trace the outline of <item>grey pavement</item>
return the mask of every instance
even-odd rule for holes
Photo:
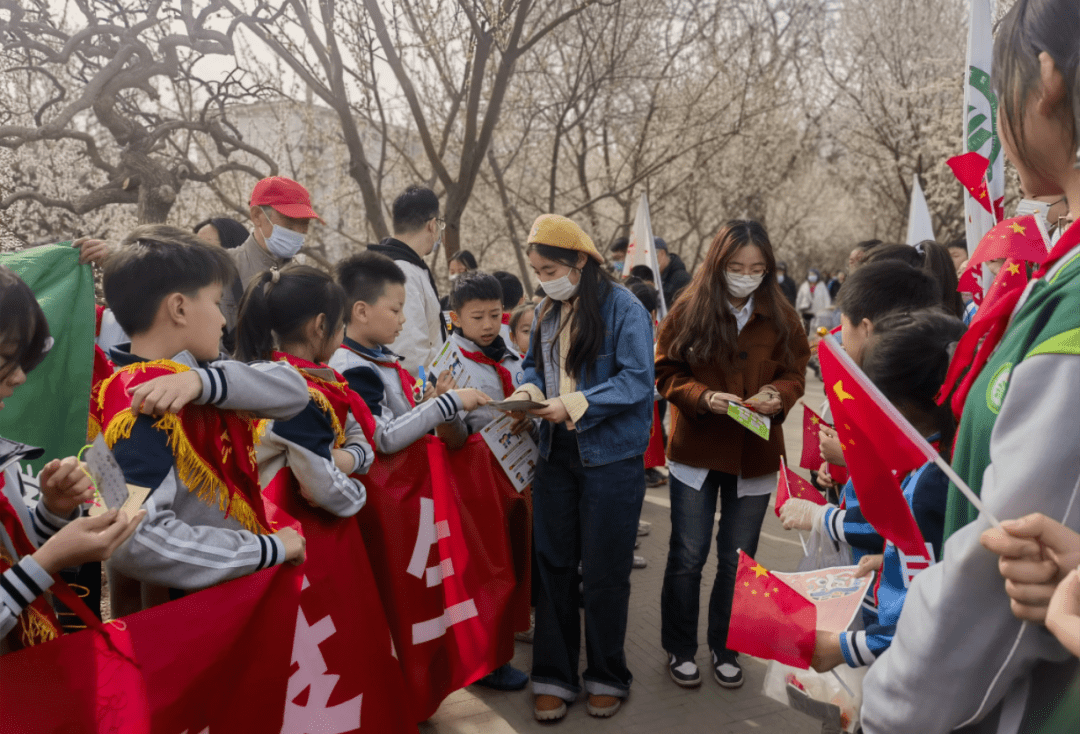
[[[501,693],[472,685],[449,696],[431,719],[420,726],[422,734],[496,734],[558,730],[563,734],[599,731],[622,732],[626,734],[706,731],[718,734],[753,732],[792,734],[819,734],[822,724],[767,697],[761,692],[766,666],[764,661],[742,655],[745,683],[739,690],[722,689],[711,676],[705,638],[708,595],[716,571],[715,546],[704,572],[699,638],[702,642],[697,658],[704,679],[699,689],[682,689],[672,682],[666,670],[666,655],[660,645],[660,594],[670,532],[668,489],[666,485],[648,490],[641,517],[653,525],[637,553],[648,559],[648,568],[633,571],[626,649],[629,667],[634,676],[631,694],[621,710],[609,720],[587,716],[583,694],[561,722],[540,724],[532,718],[533,696],[528,687],[521,692]],[[763,527],[757,558],[767,568],[783,571],[794,570],[803,553],[797,535],[784,530],[770,506]],[[791,463],[797,465],[802,445],[801,427],[802,409],[798,406],[785,422],[785,440]],[[816,411],[824,400],[823,385],[808,371],[805,401]],[[531,668],[532,645],[517,642],[513,665],[528,672]],[[585,670],[584,646],[579,670]]]

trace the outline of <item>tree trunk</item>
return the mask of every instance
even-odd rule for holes
[[[521,279],[526,291],[526,296],[530,296],[533,291],[532,281],[529,273],[529,269],[525,254],[525,249],[518,235],[518,228],[515,221],[515,216],[519,222],[521,217],[511,203],[505,185],[502,173],[495,158],[493,150],[489,149],[487,156],[490,168],[492,169],[507,223],[508,231],[521,276]]]

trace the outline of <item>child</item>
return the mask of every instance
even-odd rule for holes
[[[879,319],[863,353],[863,366],[866,374],[907,419],[930,441],[940,444],[942,456],[947,460],[955,431],[950,405],[937,406],[935,398],[944,380],[949,361],[949,344],[957,342],[965,330],[961,320],[936,309],[894,314]],[[839,633],[819,631],[814,667],[821,672],[844,662],[853,667],[868,666],[890,646],[904,602],[908,585],[900,554],[892,543],[886,543],[880,575],[874,592],[877,600],[877,618],[863,630]],[[901,486],[923,538],[932,545],[935,560],[940,559],[949,479],[934,462],[929,462],[905,476]]]
[[[486,394],[500,400],[510,396],[523,379],[522,360],[515,352],[507,348],[499,333],[502,313],[502,291],[499,281],[492,275],[478,271],[471,271],[458,276],[452,284],[450,296],[450,315],[454,329],[450,338],[460,349],[465,358],[476,363],[470,371],[474,384]],[[460,447],[468,436],[478,431],[490,422],[502,416],[500,412],[492,408],[483,407],[460,415],[458,420],[440,427],[440,433],[451,448]],[[476,682],[480,685],[504,691],[521,690],[528,682],[528,675],[506,663]]]
[[[491,274],[498,282],[502,290],[502,327],[500,331],[500,335],[507,346],[512,348],[512,330],[509,324],[512,312],[524,303],[524,286],[518,277],[506,271],[496,271]]]
[[[588,713],[603,718],[617,713],[633,679],[626,665],[624,648],[633,550],[645,488],[643,456],[649,439],[654,384],[652,325],[641,303],[602,268],[603,259],[590,238],[571,219],[547,213],[536,220],[529,234],[528,257],[547,295],[539,310],[534,335],[523,365],[525,382],[513,397],[545,402],[545,407],[531,412],[545,420],[540,429],[540,456],[533,488],[538,594],[533,665],[534,716],[541,721],[561,719],[577,696],[580,635],[578,564],[582,566],[588,669]]]
[[[389,350],[386,345],[393,343],[404,323],[405,275],[399,266],[388,257],[374,252],[363,252],[346,259],[337,266],[337,278],[346,295],[346,325],[343,343],[332,356],[329,365],[343,375],[350,387],[364,400],[375,419],[374,446],[381,453],[395,453],[405,448],[443,423],[453,421],[460,410],[471,411],[490,401],[487,396],[475,389],[451,389],[454,385],[447,371],[440,375],[434,398],[417,405],[414,396],[414,378],[400,365],[400,357]]]
[[[255,460],[257,425],[251,414],[282,421],[294,417],[308,405],[309,397],[304,379],[291,365],[266,362],[249,365],[230,360],[218,360],[218,346],[225,320],[220,309],[223,288],[237,276],[226,252],[176,228],[156,225],[137,228],[129,238],[133,243],[108,257],[103,280],[105,297],[131,342],[111,350],[117,373],[103,383],[99,392],[100,424],[128,483],[152,489],[144,505],[149,513],[132,540],[112,557],[108,571],[145,583],[191,592],[288,561],[300,563],[304,556],[304,539],[290,527],[269,535]]]
[[[511,333],[511,342],[521,355],[527,354],[528,350],[534,317],[535,311],[535,304],[530,303],[520,305],[511,312],[508,325]]]
[[[286,462],[298,482],[301,495],[310,503],[341,517],[352,517],[363,507],[366,497],[364,485],[347,475],[366,472],[375,456],[353,412],[354,405],[367,412],[340,375],[323,366],[341,343],[344,331],[345,292],[328,274],[307,266],[291,265],[259,274],[248,287],[240,306],[237,330],[238,358],[245,361],[272,359],[292,364],[305,378],[310,399],[305,409],[292,419],[275,421],[259,447],[259,462],[264,485],[275,476]],[[281,351],[274,351],[275,336]]]
[[[59,637],[61,628],[43,593],[52,586],[59,570],[107,558],[134,533],[146,512],[141,512],[129,521],[115,509],[95,518],[80,518],[79,507],[94,495],[89,480],[75,457],[48,462],[38,476],[42,499],[30,513],[23,502],[22,481],[17,461],[39,457],[41,450],[0,438],[0,654]],[[30,288],[10,270],[0,265],[0,410],[29,373],[44,359],[52,343],[46,319]]]

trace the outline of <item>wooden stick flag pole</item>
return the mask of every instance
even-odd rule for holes
[[[998,529],[1002,528],[1000,522],[993,514],[986,510],[981,500],[940,455],[935,455],[934,460],[935,464],[940,468],[979,512],[980,514],[984,515],[993,527]]]

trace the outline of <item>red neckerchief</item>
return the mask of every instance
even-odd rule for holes
[[[367,360],[385,367],[392,367],[397,371],[402,388],[406,398],[411,407],[415,407],[414,391],[416,379],[401,366],[399,361],[395,360],[381,360],[368,355],[354,349],[343,343],[342,347]]]
[[[20,649],[51,640],[61,636],[62,628],[43,594],[31,601],[18,616],[19,624],[15,634],[10,635],[8,641],[13,649]],[[0,472],[0,522],[11,541],[18,559],[8,558],[5,548],[0,543],[0,575],[16,564],[20,558],[33,554],[37,550],[28,537],[16,511],[3,491],[5,480],[4,474]],[[49,590],[75,613],[89,628],[101,629],[101,624],[72,589],[61,579],[54,574],[54,584]]]
[[[944,383],[938,395],[938,405],[944,404],[967,364],[970,368],[952,397],[951,404],[954,416],[959,417],[971,387],[1007,330],[1014,310],[1025,290],[1026,272],[1021,264],[1020,272],[1025,274],[1022,283],[1006,277],[1007,267],[1014,263],[1009,259],[1003,266],[966,332],[958,344],[952,360]],[[1064,233],[1034,276],[1040,279],[1059,260],[1080,242],[1080,221],[1076,221]]]
[[[478,363],[495,367],[499,377],[502,387],[504,393],[503,398],[508,398],[514,393],[515,389],[511,373],[499,362],[484,355],[481,351],[471,352],[462,348],[461,351],[464,356]]]
[[[353,414],[370,442],[374,434],[375,424],[369,409],[357,393],[350,389],[344,377],[326,365],[315,363],[284,352],[274,351],[271,358],[275,361],[285,361],[297,369],[306,379],[310,395],[328,414],[335,432],[335,447],[343,446],[345,439],[344,429],[349,413]],[[332,370],[335,380],[330,381],[310,373],[311,369]]]
[[[510,313],[504,312],[501,317],[501,323],[504,325],[509,325],[510,321],[511,315]]]

